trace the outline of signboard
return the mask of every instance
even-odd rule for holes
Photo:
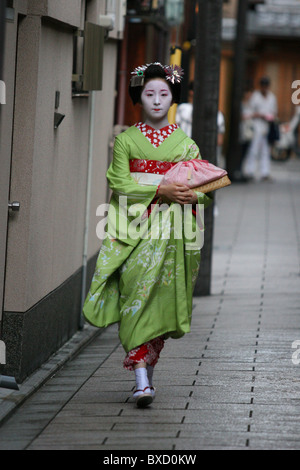
[[[291,37],[292,36],[300,37],[300,4],[297,12],[283,11],[263,11],[249,12],[248,17],[248,31],[254,34]]]

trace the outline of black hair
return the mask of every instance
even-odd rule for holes
[[[270,86],[271,82],[270,78],[266,76],[265,76],[261,78],[260,81],[260,85],[265,86]]]
[[[143,89],[145,85],[148,81],[156,78],[165,80],[169,87],[171,91],[173,98],[173,103],[179,103],[180,99],[181,89],[181,83],[175,83],[173,84],[170,80],[166,80],[167,74],[162,66],[155,64],[150,64],[144,72],[143,76],[139,78],[143,79],[143,85],[136,86],[132,86],[132,79],[129,85],[129,93],[131,98],[134,105],[141,102],[141,96]]]

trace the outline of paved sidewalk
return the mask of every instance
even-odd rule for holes
[[[25,401],[0,429],[0,449],[43,449],[130,450],[273,449],[300,449],[300,363],[300,302],[300,160],[273,166],[275,180],[272,184],[257,182],[245,185],[234,185],[217,193],[218,214],[215,225],[212,296],[194,299],[192,332],[180,340],[168,340],[155,372],[155,385],[159,391],[152,406],[144,410],[137,409],[131,397],[134,384],[134,374],[122,369],[123,350],[119,343],[116,326],[109,328],[95,338],[75,357],[70,360]],[[22,394],[22,385],[19,391],[7,397],[8,402]],[[292,345],[299,339],[299,355]]]

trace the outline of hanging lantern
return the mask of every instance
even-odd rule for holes
[[[176,26],[182,24],[184,21],[184,0],[166,0],[165,3],[165,15],[168,23],[172,26]]]

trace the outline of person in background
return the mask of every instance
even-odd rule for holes
[[[270,90],[270,79],[267,77],[262,77],[260,81],[260,89],[253,92],[253,93],[249,101],[249,113],[252,117],[253,123],[253,137],[251,143],[247,152],[244,171],[247,178],[252,179],[255,177],[256,165],[258,160],[260,164],[260,175],[262,180],[267,181],[271,180],[270,174],[271,164],[271,152],[270,145],[268,141],[270,122],[274,121],[277,117],[278,110],[277,99],[275,95]]]
[[[190,81],[189,88],[188,103],[182,103],[178,106],[176,116],[176,123],[191,139],[192,135],[192,127],[193,109],[194,87],[194,83]],[[224,162],[222,162],[222,153],[224,141],[225,127],[225,119],[223,114],[219,109],[217,117],[217,130],[218,134],[217,139],[217,153],[216,157],[218,166],[224,167]],[[215,217],[219,215],[219,212],[216,200],[216,194],[215,196],[214,213]]]
[[[194,83],[190,82],[189,86],[188,103],[182,103],[178,106],[176,116],[176,123],[191,139],[192,135],[192,127],[193,109],[194,87]],[[220,162],[222,154],[222,150],[224,141],[225,127],[225,121],[223,113],[220,111],[218,111],[217,122],[218,135],[217,146],[217,164],[221,164]]]
[[[225,123],[225,118],[223,113],[220,110],[218,111],[217,122],[218,135],[217,140],[217,165],[222,167],[225,165],[222,161],[223,153],[222,155],[224,142],[225,128],[226,130]]]
[[[191,138],[192,134],[192,128],[193,108],[194,86],[194,82],[190,82],[188,90],[188,102],[186,103],[182,103],[178,106],[176,116],[176,122],[183,131]]]
[[[247,83],[245,86],[242,100],[241,105],[241,111],[240,134],[240,155],[239,166],[235,173],[235,177],[237,181],[242,182],[247,182],[248,180],[243,173],[243,168],[246,156],[254,135],[252,112],[250,105],[250,101],[253,91],[251,84]]]

